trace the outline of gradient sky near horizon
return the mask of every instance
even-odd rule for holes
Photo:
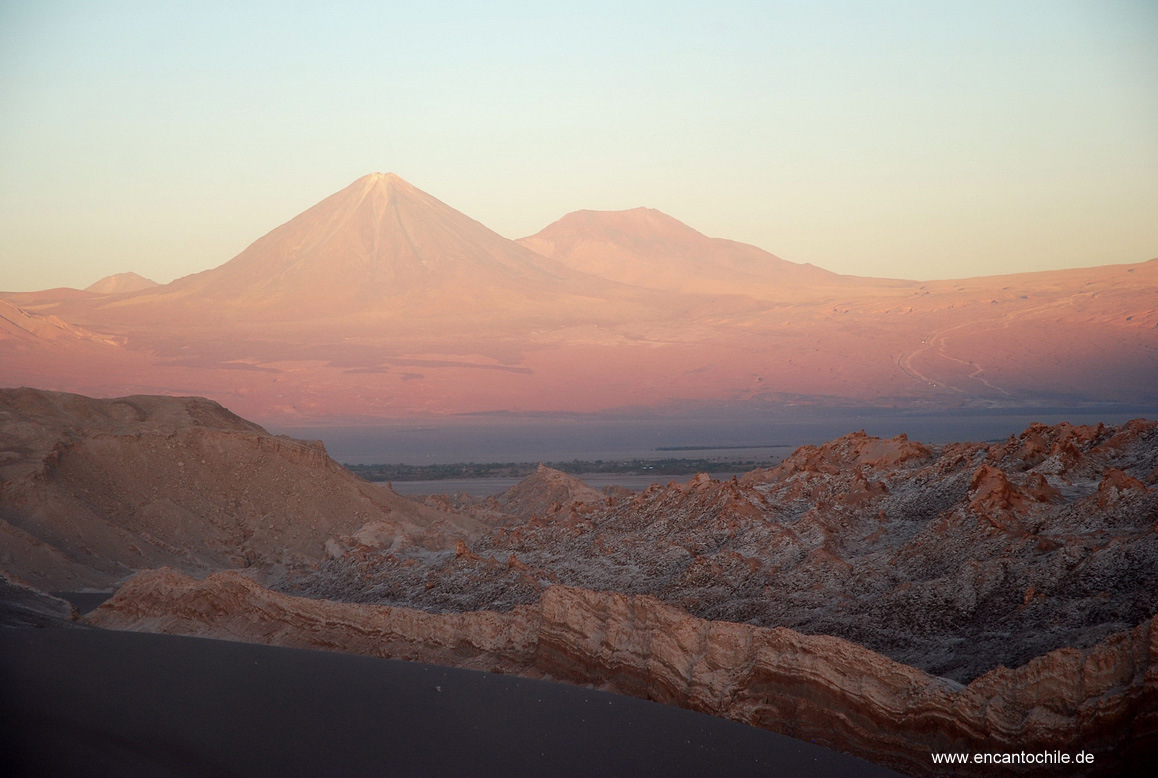
[[[1158,4],[1149,0],[972,2],[840,2],[588,3],[9,2],[0,0],[0,287],[15,291],[64,286],[83,287],[110,273],[132,270],[161,282],[222,264],[260,236],[368,171],[391,171],[511,239],[530,234],[572,210],[655,207],[709,235],[752,243],[787,259],[852,274],[928,279],[1142,261],[1158,256]]]

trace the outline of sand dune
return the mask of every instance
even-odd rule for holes
[[[758,776],[896,776],[894,772],[820,747],[706,715],[588,689],[407,662],[189,638],[80,629],[0,630],[0,768],[12,776],[301,776],[551,775]]]

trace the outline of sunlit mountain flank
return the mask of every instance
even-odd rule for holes
[[[915,403],[931,407],[1017,407],[1036,403],[1153,402],[1158,364],[1158,262],[925,283],[841,275],[783,260],[755,247],[708,237],[657,211],[577,212],[518,242],[510,241],[390,173],[363,177],[269,233],[224,265],[162,285],[130,290],[53,290],[3,295],[22,312],[4,320],[8,380],[107,395],[143,391],[214,396],[262,420],[308,420],[474,412],[603,411],[694,403],[898,406]]]

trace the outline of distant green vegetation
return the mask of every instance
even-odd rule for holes
[[[653,475],[692,475],[698,473],[731,473],[776,465],[778,459],[757,460],[683,459],[668,458],[653,460],[634,459],[625,461],[581,460],[542,463],[549,467],[575,475],[596,473],[605,474]],[[417,465],[393,464],[345,464],[348,470],[369,481],[389,481],[393,482],[505,477],[518,478],[526,477],[535,471],[539,463],[522,462],[518,463],[468,463]]]
[[[725,450],[760,449],[779,448],[792,448],[791,444],[763,444],[759,445],[697,445],[675,446],[660,446],[655,448],[656,451],[692,451]]]

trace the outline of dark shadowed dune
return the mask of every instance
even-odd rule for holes
[[[192,638],[83,629],[2,629],[0,643],[0,773],[23,776],[501,776],[524,775],[547,776],[896,776],[894,772],[817,746],[717,718],[632,698],[553,683],[390,660]]]

